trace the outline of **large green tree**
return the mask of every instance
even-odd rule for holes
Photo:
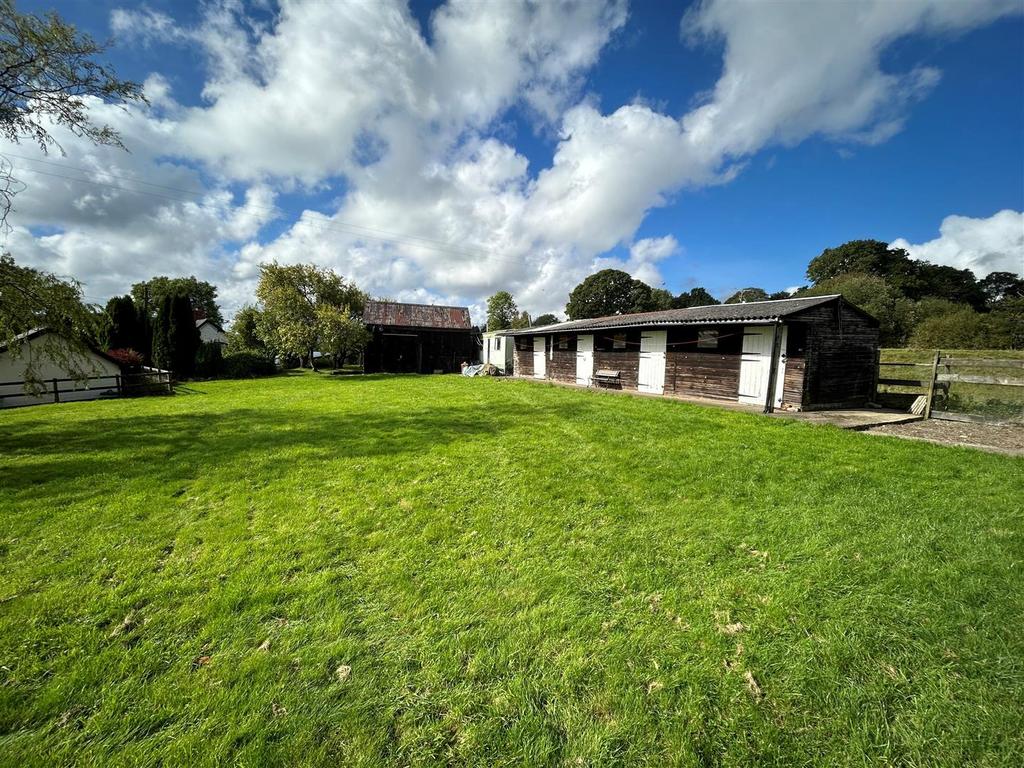
[[[674,304],[674,308],[681,308],[716,305],[721,303],[703,287],[698,286],[687,292],[682,292],[675,297]]]
[[[120,136],[110,126],[93,122],[89,113],[90,100],[96,98],[108,102],[122,104],[144,100],[141,84],[117,78],[113,70],[97,59],[107,49],[60,18],[53,12],[40,15],[18,13],[12,0],[0,0],[0,135],[12,143],[31,141],[45,152],[60,147],[51,130],[57,126],[97,144],[123,147]],[[5,221],[20,184],[11,178],[11,165],[5,161],[0,166],[0,219]]]
[[[349,356],[363,349],[371,338],[371,333],[359,318],[352,315],[347,307],[325,304],[317,307],[316,318],[319,334],[319,345],[322,352],[332,355],[336,367],[342,367]]]
[[[497,292],[487,299],[487,331],[493,331],[510,329],[519,318],[519,311],[513,296],[507,291],[502,290]]]
[[[107,349],[131,349],[142,354],[148,345],[144,344],[143,339],[146,330],[140,317],[140,313],[134,302],[130,296],[118,296],[110,299],[104,310],[104,327],[102,335],[103,346]]]
[[[349,340],[353,336],[340,333],[340,328],[336,321],[339,313],[349,318],[357,318],[361,316],[367,297],[357,286],[332,271],[308,264],[282,265],[273,262],[261,265],[259,282],[256,293],[261,306],[257,324],[258,334],[270,350],[283,357],[297,358],[315,370],[314,351],[336,351],[325,348],[344,336]],[[327,308],[334,309],[335,313],[326,312]]]
[[[235,315],[231,325],[227,331],[228,343],[228,351],[233,353],[244,352],[262,354],[267,354],[268,350],[264,341],[259,335],[258,330],[260,311],[253,305],[244,305]]]
[[[154,326],[153,359],[158,367],[171,370],[180,378],[187,378],[192,375],[195,369],[197,353],[200,347],[201,337],[194,320],[194,308],[189,296],[183,293],[162,296]]]
[[[538,327],[555,324],[561,322],[557,316],[551,313],[544,313],[533,319],[532,327]]]
[[[605,269],[590,275],[572,290],[565,310],[569,319],[574,320],[649,311],[654,307],[651,287],[621,270]]]
[[[223,325],[222,314],[216,300],[217,288],[209,282],[199,280],[195,276],[181,277],[157,276],[145,281],[133,284],[131,290],[132,297],[138,307],[148,307],[151,315],[155,315],[165,296],[184,295],[188,297],[194,309],[199,310],[204,317],[219,325]]]
[[[990,273],[979,281],[979,286],[984,294],[987,306],[992,309],[1005,299],[1019,299],[1024,298],[1024,280],[1020,275],[1009,272],[1002,271]]]
[[[730,304],[770,300],[770,296],[764,289],[757,287],[748,287],[737,291],[724,300],[724,304]]]
[[[961,270],[950,266],[933,264],[911,258],[905,249],[890,248],[888,244],[875,240],[853,240],[834,248],[826,249],[808,264],[807,275],[815,284],[847,274],[868,274],[885,279],[887,284],[913,301],[930,296],[970,305],[976,309],[984,309],[987,295],[970,270]]]

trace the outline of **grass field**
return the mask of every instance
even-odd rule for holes
[[[175,397],[44,406],[0,413],[0,762],[4,765],[863,765],[1021,765],[1024,757],[1024,460],[661,400],[588,393],[532,383],[443,377],[341,377],[290,375],[261,381],[199,383]]]

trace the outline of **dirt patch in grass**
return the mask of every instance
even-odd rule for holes
[[[870,433],[890,435],[905,438],[923,440],[942,444],[964,446],[992,452],[1014,455],[1024,455],[1024,426],[1011,426],[963,423],[931,419],[908,423],[884,425],[867,430]]]

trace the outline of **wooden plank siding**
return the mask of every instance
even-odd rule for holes
[[[799,318],[807,333],[807,349],[803,406],[810,408],[865,405],[872,398],[875,382],[879,336],[879,328],[861,314],[844,303],[813,308],[800,313]]]
[[[735,401],[738,393],[740,366],[740,354],[742,350],[743,325],[723,325],[711,328],[692,326],[669,328],[667,341],[665,391],[668,394]],[[698,348],[699,333],[702,329],[718,331],[717,349]]]
[[[534,372],[533,361],[533,336],[516,336],[513,357],[513,368],[515,376],[524,377],[532,377]]]
[[[716,399],[735,402],[738,395],[743,329],[742,325],[692,326],[668,328],[664,394]],[[638,389],[640,330],[625,331],[594,331],[594,370],[605,369],[620,371],[620,380],[609,388],[632,390]],[[551,335],[546,356],[546,379],[562,383],[576,383],[576,334]],[[804,346],[806,335],[802,328],[789,336],[784,387],[784,405],[802,407],[804,375]],[[516,337],[515,358],[515,375],[525,377],[533,376],[533,336]],[[718,349],[697,349],[698,333],[701,329],[718,331]],[[615,349],[616,336],[621,344],[624,335],[626,347]]]

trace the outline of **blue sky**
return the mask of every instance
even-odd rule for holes
[[[106,1],[56,4],[56,11],[99,39],[115,36],[109,58],[121,75],[146,82],[153,106],[124,115],[98,111],[124,134],[130,158],[67,137],[64,157],[43,158],[29,146],[10,148],[29,188],[18,202],[8,245],[18,258],[85,281],[86,294],[99,301],[154,273],[194,273],[218,283],[228,312],[251,299],[258,262],[311,260],[355,278],[372,293],[409,300],[468,303],[478,312],[487,294],[506,287],[531,311],[562,311],[568,291],[584,274],[612,265],[676,292],[701,284],[720,297],[750,284],[774,291],[802,284],[807,261],[823,249],[857,237],[896,241],[920,258],[967,268],[1024,270],[1024,18],[1020,2],[790,3],[752,5],[713,1],[686,9],[663,3],[588,3],[582,10],[548,5],[544,14],[512,3],[332,4],[287,3],[282,7],[216,1],[197,6],[156,0],[143,6]],[[50,3],[19,2],[20,10],[45,10]]]

